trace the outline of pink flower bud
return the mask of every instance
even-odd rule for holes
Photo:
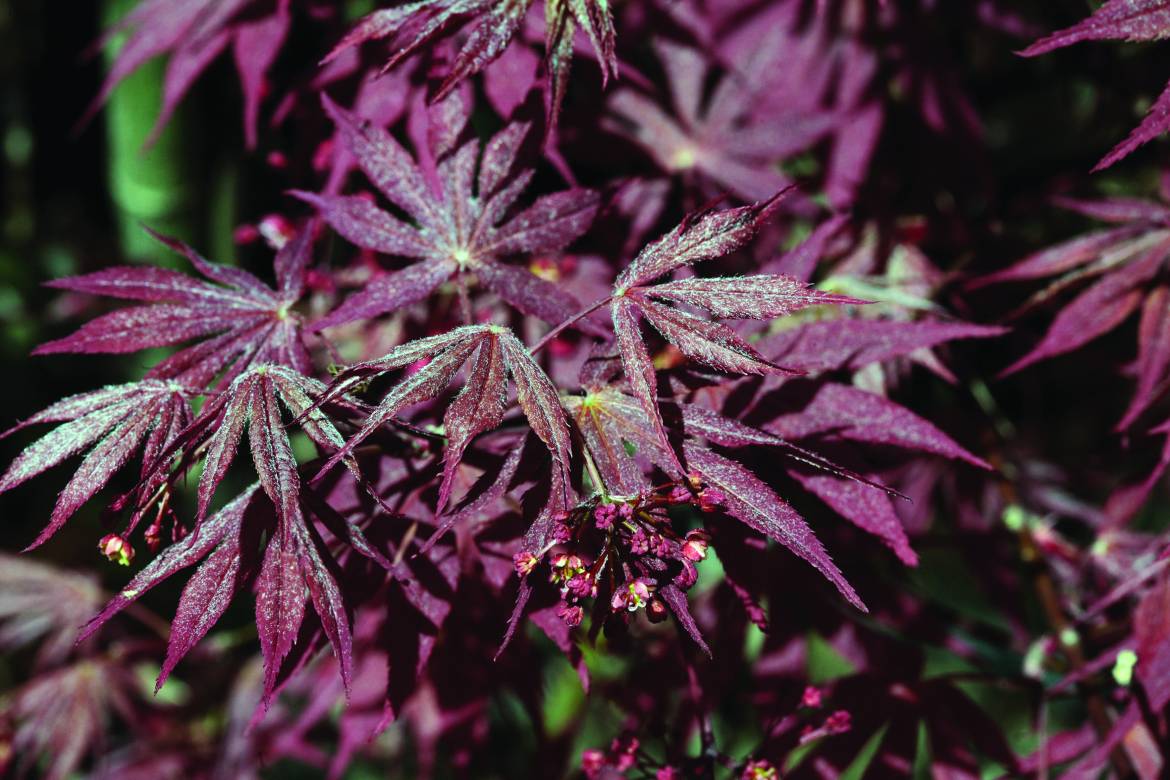
[[[241,246],[251,244],[260,239],[260,232],[254,225],[248,224],[242,224],[235,228],[233,232],[233,242],[237,245]]]
[[[152,553],[156,553],[161,545],[161,537],[162,531],[161,518],[156,518],[144,531],[144,539],[148,546],[148,548]]]
[[[654,554],[661,558],[665,558],[669,556],[671,551],[670,544],[662,535],[654,534],[651,540],[652,543],[651,548]]]
[[[616,508],[610,504],[602,504],[595,508],[594,512],[595,526],[600,530],[607,530],[612,528],[614,519],[616,515]]]
[[[271,248],[277,250],[281,249],[295,235],[295,228],[287,218],[278,214],[269,214],[262,219],[258,226],[259,232]]]
[[[594,748],[583,751],[581,761],[581,767],[583,772],[587,778],[595,778],[605,766],[605,757],[602,751]]]
[[[824,726],[825,731],[830,734],[840,734],[845,733],[851,730],[851,716],[849,712],[844,710],[839,710],[832,713],[826,720]]]
[[[325,170],[331,165],[334,155],[334,140],[331,138],[320,143],[314,152],[311,164],[314,170],[320,172]]]
[[[698,530],[692,530],[686,534],[685,540],[682,546],[682,555],[690,561],[697,562],[705,559],[708,550],[709,542],[709,536],[704,531]]]
[[[721,491],[711,488],[702,490],[699,494],[698,499],[699,508],[705,512],[710,512],[715,510],[725,502],[726,497]]]
[[[634,767],[636,763],[636,754],[640,746],[639,740],[633,737],[624,740],[616,739],[611,743],[610,760],[616,770],[624,772]]]
[[[819,689],[813,686],[807,686],[802,694],[801,706],[812,708],[819,708],[822,704],[822,695]]]
[[[550,540],[554,543],[560,544],[570,541],[572,537],[572,532],[568,525],[563,522],[558,522],[554,524],[550,533]]]
[[[99,549],[109,560],[128,567],[134,557],[134,551],[130,543],[118,535],[108,534],[99,541]]]
[[[596,586],[592,578],[585,574],[576,574],[566,583],[567,591],[577,598],[587,598],[596,594]]]
[[[568,627],[576,627],[580,625],[583,620],[584,612],[582,607],[578,605],[569,605],[568,603],[562,602],[558,610],[557,614]]]
[[[539,560],[536,555],[529,551],[519,551],[513,557],[513,563],[518,575],[525,576],[532,572],[538,564]]]

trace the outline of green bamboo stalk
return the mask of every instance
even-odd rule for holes
[[[157,230],[191,241],[194,237],[194,195],[185,112],[181,106],[155,143],[149,149],[144,146],[161,108],[166,59],[159,58],[142,66],[115,89],[104,110],[107,134],[108,186],[114,205],[122,252],[126,257],[155,263],[176,264],[176,258],[148,237],[140,227],[144,223]],[[102,24],[110,26],[138,4],[138,0],[103,0]],[[104,53],[108,68],[127,39],[124,34],[113,37]]]

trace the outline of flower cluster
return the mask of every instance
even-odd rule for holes
[[[722,502],[721,491],[704,486],[695,474],[685,484],[672,484],[640,495],[596,497],[558,516],[550,541],[543,551],[522,550],[514,555],[513,563],[520,576],[527,576],[544,560],[549,568],[549,580],[559,591],[561,601],[557,613],[571,628],[583,623],[588,602],[595,600],[594,615],[604,621],[605,606],[611,614],[630,617],[642,610],[649,621],[658,623],[671,614],[663,592],[687,592],[698,580],[697,564],[706,558],[711,536],[701,528],[677,532],[678,519],[671,517],[670,508],[691,505],[710,512]]]

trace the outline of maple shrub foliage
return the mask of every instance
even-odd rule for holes
[[[728,778],[1163,777],[1170,769],[1170,495],[1170,155],[1170,87],[1159,93],[1170,26],[1167,0],[1085,3],[934,2],[930,0],[378,0],[138,0],[97,41],[116,52],[77,115],[88,134],[123,88],[153,77],[159,99],[142,155],[179,123],[211,122],[190,107],[199,98],[242,125],[226,152],[266,172],[238,211],[235,234],[184,242],[147,218],[156,262],[109,262],[114,246],[67,274],[42,273],[47,313],[30,328],[51,335],[16,365],[29,377],[60,356],[110,355],[121,382],[42,401],[1,435],[12,458],[0,477],[9,551],[0,555],[0,772],[47,778],[449,777]],[[1152,43],[1076,59],[1053,50],[1105,39]],[[1092,168],[1103,140],[1135,118],[1139,126]],[[242,258],[202,256],[235,243]]]

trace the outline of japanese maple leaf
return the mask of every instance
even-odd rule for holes
[[[53,422],[62,424],[27,447],[10,465],[0,480],[0,494],[86,450],[87,454],[76,472],[59,496],[48,523],[29,549],[39,546],[55,534],[76,511],[108,483],[141,446],[143,450],[143,477],[148,477],[148,471],[169,447],[190,420],[190,399],[198,393],[174,381],[148,378],[140,382],[108,387],[63,399],[6,432],[4,436],[30,425]]]
[[[78,628],[100,603],[102,592],[95,577],[57,567],[23,556],[0,554],[0,649],[10,652],[42,640],[36,656],[39,668],[62,663],[74,648]]]
[[[1082,22],[1054,33],[1036,42],[1020,53],[1024,56],[1036,56],[1083,41],[1098,40],[1155,41],[1170,37],[1170,3],[1165,0],[1108,0]],[[1144,120],[1129,135],[1094,166],[1093,171],[1103,170],[1124,158],[1141,146],[1170,129],[1170,82],[1151,107]]]
[[[721,371],[739,374],[799,374],[770,362],[733,329],[666,303],[705,309],[717,318],[771,319],[812,305],[858,303],[862,301],[818,291],[789,276],[764,274],[747,277],[688,278],[654,285],[647,284],[677,269],[730,253],[752,239],[761,223],[772,214],[784,192],[768,200],[741,208],[691,215],[669,233],[645,247],[617,277],[610,308],[623,368],[633,394],[641,403],[662,445],[671,453],[679,472],[686,473],[670,445],[657,402],[657,382],[653,362],[640,332],[639,317],[648,321],[664,338],[691,359]]]
[[[221,385],[226,385],[252,364],[272,363],[286,365],[306,373],[310,365],[302,339],[300,317],[291,309],[303,293],[305,272],[311,255],[312,225],[307,226],[277,253],[274,263],[277,286],[275,290],[244,269],[210,263],[190,247],[174,239],[151,233],[166,246],[185,256],[206,280],[156,267],[122,266],[50,282],[49,286],[70,291],[147,302],[151,305],[122,309],[92,320],[70,336],[41,345],[33,353],[39,355],[67,353],[127,353],[149,348],[181,343],[199,338],[205,340],[185,348],[156,365],[147,375],[151,379],[172,380],[194,388],[205,386],[222,372]]]
[[[771,110],[761,109],[761,101],[768,101],[769,84],[755,70],[766,71],[748,64],[748,73],[732,72],[722,77],[706,101],[703,92],[712,66],[701,52],[659,39],[654,45],[665,70],[674,114],[667,114],[654,99],[631,89],[618,90],[609,101],[609,109],[620,121],[610,124],[644,148],[668,173],[683,174],[695,171],[714,184],[748,202],[766,199],[789,183],[779,169],[779,161],[807,149],[831,131],[838,119],[835,112],[819,107],[818,87],[806,82],[802,98],[812,94],[811,100],[767,102]]]
[[[111,716],[115,714],[134,725],[138,686],[132,669],[125,663],[104,657],[82,660],[33,678],[22,684],[5,703],[2,715],[16,726],[10,738],[15,761],[11,767],[17,775],[35,775],[51,780],[63,780],[74,777],[87,755],[100,753],[109,731]]]
[[[203,452],[203,470],[198,487],[197,534],[204,534],[206,544],[186,541],[163,552],[176,564],[154,562],[90,626],[91,632],[141,592],[177,570],[207,555],[213,545],[218,545],[188,584],[175,621],[179,634],[174,634],[160,681],[211,626],[226,607],[241,567],[241,555],[247,555],[237,530],[247,493],[217,515],[218,521],[204,519],[216,489],[234,462],[243,433],[247,431],[252,461],[260,478],[258,483],[273,507],[275,527],[267,541],[257,581],[257,618],[265,664],[266,693],[273,690],[282,661],[292,647],[303,618],[307,592],[339,662],[343,682],[348,686],[351,674],[351,642],[346,605],[317,532],[306,519],[301,481],[281,409],[282,405],[314,443],[327,451],[343,447],[345,440],[313,400],[325,394],[325,385],[286,366],[266,364],[252,367],[206,405],[199,418],[182,433],[180,443],[189,459]],[[342,538],[365,554],[372,554],[358,529],[342,525]]]
[[[770,335],[761,340],[758,349],[787,366],[810,373],[845,369],[858,370],[874,363],[904,356],[913,356],[936,346],[961,339],[993,337],[1007,332],[1003,328],[966,323],[929,320],[913,321],[873,320],[854,318],[839,318],[808,323]]]
[[[476,174],[481,145],[474,139],[456,145],[468,119],[468,107],[457,90],[430,109],[429,143],[418,164],[385,129],[361,121],[323,96],[323,102],[361,168],[390,202],[404,210],[416,223],[408,224],[363,197],[293,193],[314,205],[337,232],[358,246],[419,261],[401,270],[377,277],[314,327],[320,329],[393,311],[427,297],[441,283],[459,274],[474,274],[477,280],[520,311],[554,323],[580,307],[570,294],[527,270],[500,261],[511,255],[561,250],[589,227],[600,203],[596,192],[574,188],[542,197],[516,215],[508,213],[533,176],[532,169],[514,170],[516,156],[530,127],[525,123],[510,124],[484,145]]]
[[[124,34],[128,37],[120,48],[99,93],[87,113],[87,117],[97,111],[121,82],[146,62],[164,53],[169,53],[160,112],[147,143],[153,143],[194,82],[229,45],[233,46],[234,60],[244,94],[244,131],[249,149],[256,145],[260,105],[266,90],[266,75],[280,51],[288,32],[290,23],[289,0],[143,0],[106,33],[105,40]]]
[[[689,467],[710,487],[723,493],[722,510],[761,534],[778,542],[812,565],[852,603],[864,612],[865,606],[833,562],[803,517],[749,469],[691,440],[682,445]],[[637,400],[612,388],[594,388],[584,396],[570,396],[565,401],[604,480],[612,487],[636,495],[647,485],[640,468],[626,450],[627,443],[653,463],[681,478],[685,473],[678,467],[672,444],[658,441],[645,409]],[[697,407],[687,407],[683,413],[685,433],[730,446],[787,446],[782,440]],[[908,543],[891,510],[895,525],[885,531],[886,539],[908,551]]]
[[[282,661],[292,647],[304,616],[307,592],[338,659],[343,680],[348,686],[351,673],[351,642],[346,603],[328,564],[321,540],[307,520],[303,506],[301,481],[280,406],[301,419],[301,428],[319,446],[333,450],[345,444],[342,436],[312,401],[324,393],[325,385],[283,366],[261,364],[240,375],[229,388],[210,402],[195,422],[184,431],[179,444],[205,454],[198,490],[198,521],[192,533],[154,559],[84,631],[87,636],[144,592],[175,572],[207,557],[184,589],[159,684],[217,620],[244,579],[240,569],[249,552],[242,544],[241,526],[255,489],[248,490],[211,518],[205,517],[215,491],[233,462],[246,429],[260,488],[271,503],[275,526],[267,540],[257,580],[257,622],[265,665],[266,692],[272,692]],[[360,534],[350,540],[361,546]]]
[[[455,23],[470,22],[471,30],[436,93],[435,100],[441,100],[464,78],[478,72],[501,55],[521,29],[533,0],[416,0],[396,7],[376,11],[363,18],[325,58],[327,62],[349,48],[371,40],[389,39],[394,52],[383,69],[388,70]],[[551,116],[554,123],[562,102],[571,63],[574,36],[578,27],[588,35],[602,71],[603,85],[617,72],[614,31],[609,4],[606,0],[545,0],[546,43],[545,60]]]
[[[1061,200],[1062,206],[1112,225],[1035,253],[1008,268],[985,277],[979,284],[1048,278],[1052,281],[1029,301],[1028,307],[1047,301],[1076,284],[1091,280],[1090,284],[1061,309],[1038,345],[1003,372],[1010,375],[1044,359],[1068,353],[1114,330],[1133,313],[1141,309],[1136,391],[1118,426],[1127,429],[1151,406],[1170,371],[1170,343],[1165,334],[1170,298],[1165,269],[1170,253],[1170,207],[1158,202],[1125,198],[1100,201]]]
[[[407,407],[433,398],[446,388],[462,365],[475,354],[467,384],[447,409],[444,419],[447,442],[437,515],[441,513],[449,497],[456,467],[470,439],[501,424],[506,407],[506,376],[510,374],[516,387],[517,400],[533,431],[547,447],[557,468],[564,474],[569,467],[571,452],[568,428],[555,386],[521,343],[509,330],[495,324],[459,327],[444,334],[420,339],[397,347],[382,358],[355,364],[338,374],[326,399],[351,387],[357,382],[405,367],[424,359],[429,361],[389,391],[358,432],[323,466],[322,474],[353,452],[354,448]]]

